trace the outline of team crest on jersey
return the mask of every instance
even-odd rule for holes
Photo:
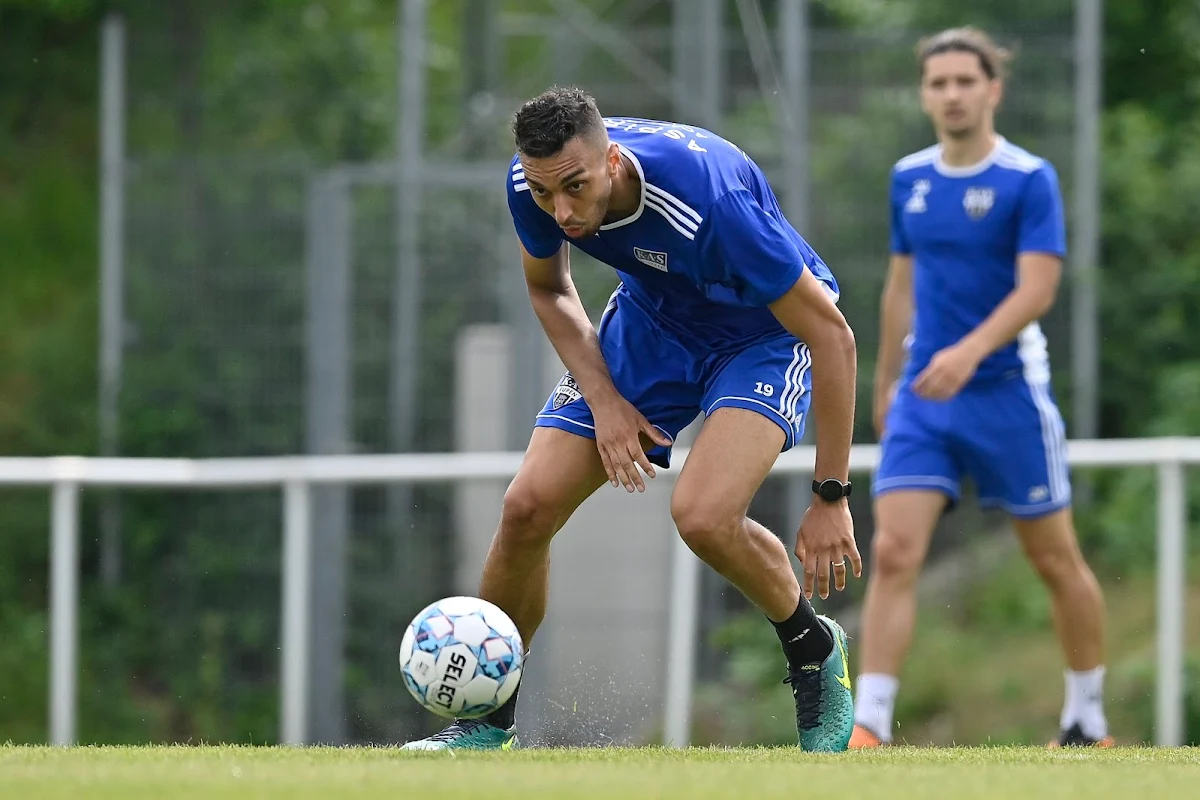
[[[905,205],[905,211],[908,213],[924,213],[927,209],[925,198],[930,191],[931,187],[930,181],[925,179],[915,180],[912,186],[912,193]]]
[[[963,201],[963,205],[966,212],[972,219],[978,220],[985,216],[991,209],[994,203],[995,195],[994,189],[990,187],[971,187],[966,190]]]
[[[652,268],[665,272],[667,271],[667,253],[634,247],[634,255],[637,260],[643,264]]]
[[[558,409],[572,402],[579,400],[582,396],[577,384],[572,375],[568,372],[563,377],[558,384],[555,389],[552,396],[552,409]]]

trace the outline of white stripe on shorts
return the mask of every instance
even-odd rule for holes
[[[1040,418],[1043,444],[1045,454],[1051,503],[1056,503],[1066,499],[1071,493],[1065,441],[1065,429],[1060,412],[1050,396],[1044,383],[1027,382]]]

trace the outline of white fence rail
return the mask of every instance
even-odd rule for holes
[[[0,458],[0,486],[48,486],[52,491],[50,625],[50,741],[59,746],[76,742],[78,651],[79,555],[79,491],[83,486],[200,488],[280,486],[284,525],[282,589],[281,702],[280,739],[287,744],[305,744],[309,698],[309,582],[312,554],[308,491],[313,484],[427,483],[473,479],[509,479],[521,464],[521,453],[465,453],[453,454],[366,455],[223,459]],[[1183,740],[1187,504],[1184,467],[1200,462],[1200,438],[1070,441],[1067,454],[1073,467],[1157,466],[1157,664],[1155,744],[1177,747]],[[700,563],[680,541],[673,562],[664,737],[668,745],[686,746],[689,741]],[[811,472],[815,449],[807,446],[793,449],[778,459],[774,474]],[[879,459],[877,446],[861,445],[853,448],[851,468],[854,473],[871,472]],[[688,454],[680,451],[674,460],[680,467]]]

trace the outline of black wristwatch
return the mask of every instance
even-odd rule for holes
[[[852,488],[851,483],[841,481],[833,478],[829,478],[821,481],[813,480],[812,487],[813,492],[819,496],[822,500],[832,503],[846,497],[850,496]]]

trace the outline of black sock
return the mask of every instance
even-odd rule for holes
[[[519,683],[517,688],[507,702],[497,710],[484,717],[483,721],[490,725],[494,726],[503,730],[507,730],[513,727],[515,723],[515,716],[517,697],[519,693]]]
[[[816,615],[809,601],[801,594],[797,608],[790,618],[782,622],[772,622],[778,635],[789,664],[793,667],[822,662],[832,652],[834,644],[831,634],[826,627],[817,620]]]

